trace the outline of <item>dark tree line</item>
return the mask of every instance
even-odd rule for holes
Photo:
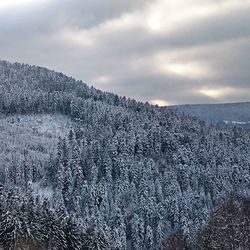
[[[165,240],[164,245],[164,250],[173,250],[171,249],[180,250],[214,250],[218,249],[223,250],[232,250],[239,249],[246,250],[250,249],[250,201],[249,194],[246,195],[238,192],[230,194],[223,202],[212,214],[205,226],[201,229],[195,242],[188,242],[187,238],[180,233],[176,233],[172,234],[169,238]],[[249,187],[245,189],[249,190]]]
[[[250,198],[248,197],[237,196],[236,194],[231,194],[220,207],[216,209],[211,218],[199,235],[198,240],[198,248],[206,250],[211,249],[227,249],[232,250],[237,249],[241,249],[245,250],[250,249]]]

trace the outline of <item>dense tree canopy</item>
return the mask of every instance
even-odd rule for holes
[[[162,241],[170,235],[180,235],[188,242],[196,242],[198,233],[207,222],[212,211],[229,193],[248,184],[250,180],[249,166],[250,162],[250,136],[248,131],[238,128],[228,129],[207,125],[195,118],[185,116],[170,109],[145,104],[109,93],[102,92],[64,75],[43,68],[21,64],[12,64],[1,61],[0,66],[0,112],[6,115],[63,114],[72,120],[72,128],[66,136],[59,137],[56,153],[51,153],[49,161],[40,161],[39,166],[30,163],[29,152],[24,152],[23,161],[14,162],[4,169],[3,186],[1,190],[0,243],[4,249],[23,249],[26,245],[33,249],[129,249],[163,249]],[[40,192],[36,192],[38,185]]]

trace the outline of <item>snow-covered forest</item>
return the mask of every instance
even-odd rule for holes
[[[250,249],[249,193],[250,187],[250,131],[240,128],[224,128],[208,124],[195,118],[179,113],[172,109],[152,105],[98,90],[72,78],[40,67],[0,61],[0,135],[1,141],[0,166],[0,246],[4,249],[47,249],[51,250],[76,249],[148,250],[179,249]],[[220,245],[214,243],[218,234],[211,236],[212,226],[224,233]],[[242,215],[239,220],[225,219]]]

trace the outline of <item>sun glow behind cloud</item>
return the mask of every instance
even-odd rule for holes
[[[161,52],[156,53],[153,60],[154,67],[156,72],[166,74],[171,74],[192,79],[208,78],[214,75],[215,75],[215,71],[208,64],[203,61],[194,61],[194,58],[186,52],[185,51],[175,52],[163,51],[159,51]]]
[[[232,94],[236,91],[234,88],[228,87],[224,87],[226,88],[203,88],[199,90],[199,94],[200,93],[203,95],[213,98],[220,98],[225,97]]]
[[[151,100],[150,103],[154,105],[163,106],[167,106],[171,104],[165,100],[159,99],[153,99],[155,100]]]
[[[228,12],[242,8],[245,8],[250,5],[250,1],[248,0],[240,1],[236,0],[218,1],[205,1],[200,4],[200,2],[196,0],[160,0],[152,2],[154,3],[149,5],[144,14],[146,17],[146,27],[149,31],[161,33],[165,33],[169,30],[175,29],[179,25],[183,25],[183,23],[193,22],[198,19],[204,18],[215,15],[219,13],[223,10],[224,12]]]
[[[60,32],[59,36],[60,36],[67,41],[69,41],[73,44],[77,46],[79,46],[79,48],[89,47],[94,45],[95,43],[95,41],[88,32],[83,30],[83,31],[68,29],[70,28],[65,28]]]
[[[189,78],[197,78],[206,77],[212,74],[211,70],[207,67],[203,65],[196,62],[179,63],[177,62],[170,63],[166,62],[168,63],[159,64],[159,70],[164,73],[169,74],[170,73],[177,75]]]
[[[104,84],[110,84],[113,80],[111,76],[107,75],[100,75],[102,76],[98,76],[93,79],[93,82],[99,84],[104,85],[102,84],[106,85]]]

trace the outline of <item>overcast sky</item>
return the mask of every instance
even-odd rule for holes
[[[0,0],[0,58],[4,60],[22,62],[42,66],[62,72],[97,88],[145,101],[162,105],[190,103],[209,103],[250,101],[250,0]]]

